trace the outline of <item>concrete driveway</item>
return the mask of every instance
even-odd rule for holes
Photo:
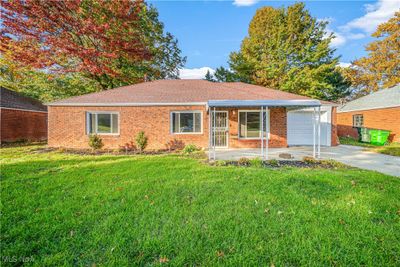
[[[400,177],[400,157],[397,157],[365,151],[365,148],[354,146],[339,145],[334,147],[321,147],[321,159],[332,159],[341,162],[345,164],[363,169],[372,170],[386,174]],[[305,156],[312,156],[312,147],[308,146],[297,146],[299,147],[279,148],[273,148],[269,149],[269,155],[268,159],[282,159],[279,154],[288,153],[293,157],[293,160],[300,160]],[[242,157],[252,158],[256,157],[260,157],[260,149],[222,149],[216,151],[216,160],[237,160]]]
[[[348,165],[364,169],[377,171],[386,174],[400,177],[400,157],[391,156],[368,151],[361,147],[355,146],[340,145],[335,147],[328,147],[321,150],[321,158],[326,158],[333,159]]]

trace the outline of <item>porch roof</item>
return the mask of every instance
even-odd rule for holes
[[[321,102],[318,100],[314,100],[310,99],[310,100],[303,99],[301,100],[208,100],[208,107],[258,107],[263,106],[284,107],[317,107],[321,106]]]

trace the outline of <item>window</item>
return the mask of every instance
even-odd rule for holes
[[[202,112],[200,111],[179,111],[175,112],[171,112],[171,125],[172,133],[202,133]]]
[[[239,138],[246,139],[257,139],[261,137],[261,131],[260,133],[261,125],[261,112],[259,111],[239,111]],[[264,133],[265,133],[267,129],[267,125],[269,124],[269,118],[266,126],[265,122],[265,117],[264,119]]]
[[[88,112],[87,115],[87,133],[90,134],[119,134],[119,114],[115,112]]]
[[[363,127],[363,115],[361,114],[355,114],[357,115],[353,115],[353,127]]]

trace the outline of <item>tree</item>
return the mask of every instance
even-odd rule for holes
[[[329,74],[328,79],[329,83],[335,85],[334,87],[328,88],[324,91],[325,95],[324,99],[330,101],[336,101],[341,100],[341,102],[345,100],[350,97],[353,93],[353,89],[351,88],[351,84],[350,80],[345,77],[344,73],[346,68],[336,67],[335,71],[330,76]]]
[[[357,90],[360,95],[363,95],[380,89],[389,88],[399,83],[400,83],[400,11],[395,13],[394,17],[386,22],[379,25],[377,29],[371,36],[379,39],[367,45],[366,50],[368,52],[368,56],[355,60],[346,72],[346,76],[351,80],[352,84]]]
[[[335,83],[341,74],[335,69],[339,59],[333,56],[334,50],[329,45],[334,36],[326,33],[327,22],[318,20],[310,15],[303,3],[297,3],[286,8],[265,7],[258,9],[249,26],[248,35],[242,42],[240,51],[231,53],[229,61],[230,68],[234,75],[235,79],[242,81],[321,99],[331,99],[335,90],[335,96],[341,95],[340,90],[348,90],[343,85]]]
[[[7,88],[21,93],[22,94],[38,99],[44,102],[49,102],[55,100],[97,91],[102,90],[98,83],[81,75],[80,73],[48,73],[28,67],[22,67],[2,55],[0,58],[0,85]]]
[[[29,1],[19,0],[13,1],[1,0],[3,26],[0,31],[1,51],[5,53],[11,51],[11,59],[19,64],[56,73],[80,73],[98,82],[103,89],[143,81],[145,75],[152,79],[171,77],[177,77],[178,68],[182,66],[185,59],[181,57],[176,39],[170,33],[164,33],[163,25],[158,19],[158,14],[154,7],[149,6],[142,1],[133,1],[129,0],[111,1],[94,0],[46,1],[35,0]]]
[[[218,67],[214,73],[215,79],[218,82],[233,82],[240,81],[232,71],[223,67]]]
[[[207,70],[207,72],[205,76],[205,80],[212,82],[215,82],[214,76],[211,74],[209,70]]]

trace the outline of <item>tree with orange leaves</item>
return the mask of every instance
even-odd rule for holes
[[[372,36],[379,39],[367,45],[366,50],[368,52],[368,56],[355,60],[350,67],[346,69],[346,75],[354,87],[358,89],[358,95],[363,95],[381,89],[389,88],[394,86],[400,82],[400,11],[395,13],[394,17],[384,23],[380,24]]]
[[[121,0],[117,1],[87,0],[71,0],[55,1],[33,0],[28,1],[18,0],[13,1],[1,0],[3,26],[0,30],[1,51],[5,54],[10,55],[11,60],[23,65],[56,73],[78,72],[98,82],[103,89],[140,82],[145,76],[155,79],[160,78],[173,77],[177,75],[177,70],[184,62],[179,50],[176,39],[168,33],[164,32],[162,23],[158,21],[158,15],[155,9],[142,1]],[[166,54],[162,47],[171,49],[174,54]]]

